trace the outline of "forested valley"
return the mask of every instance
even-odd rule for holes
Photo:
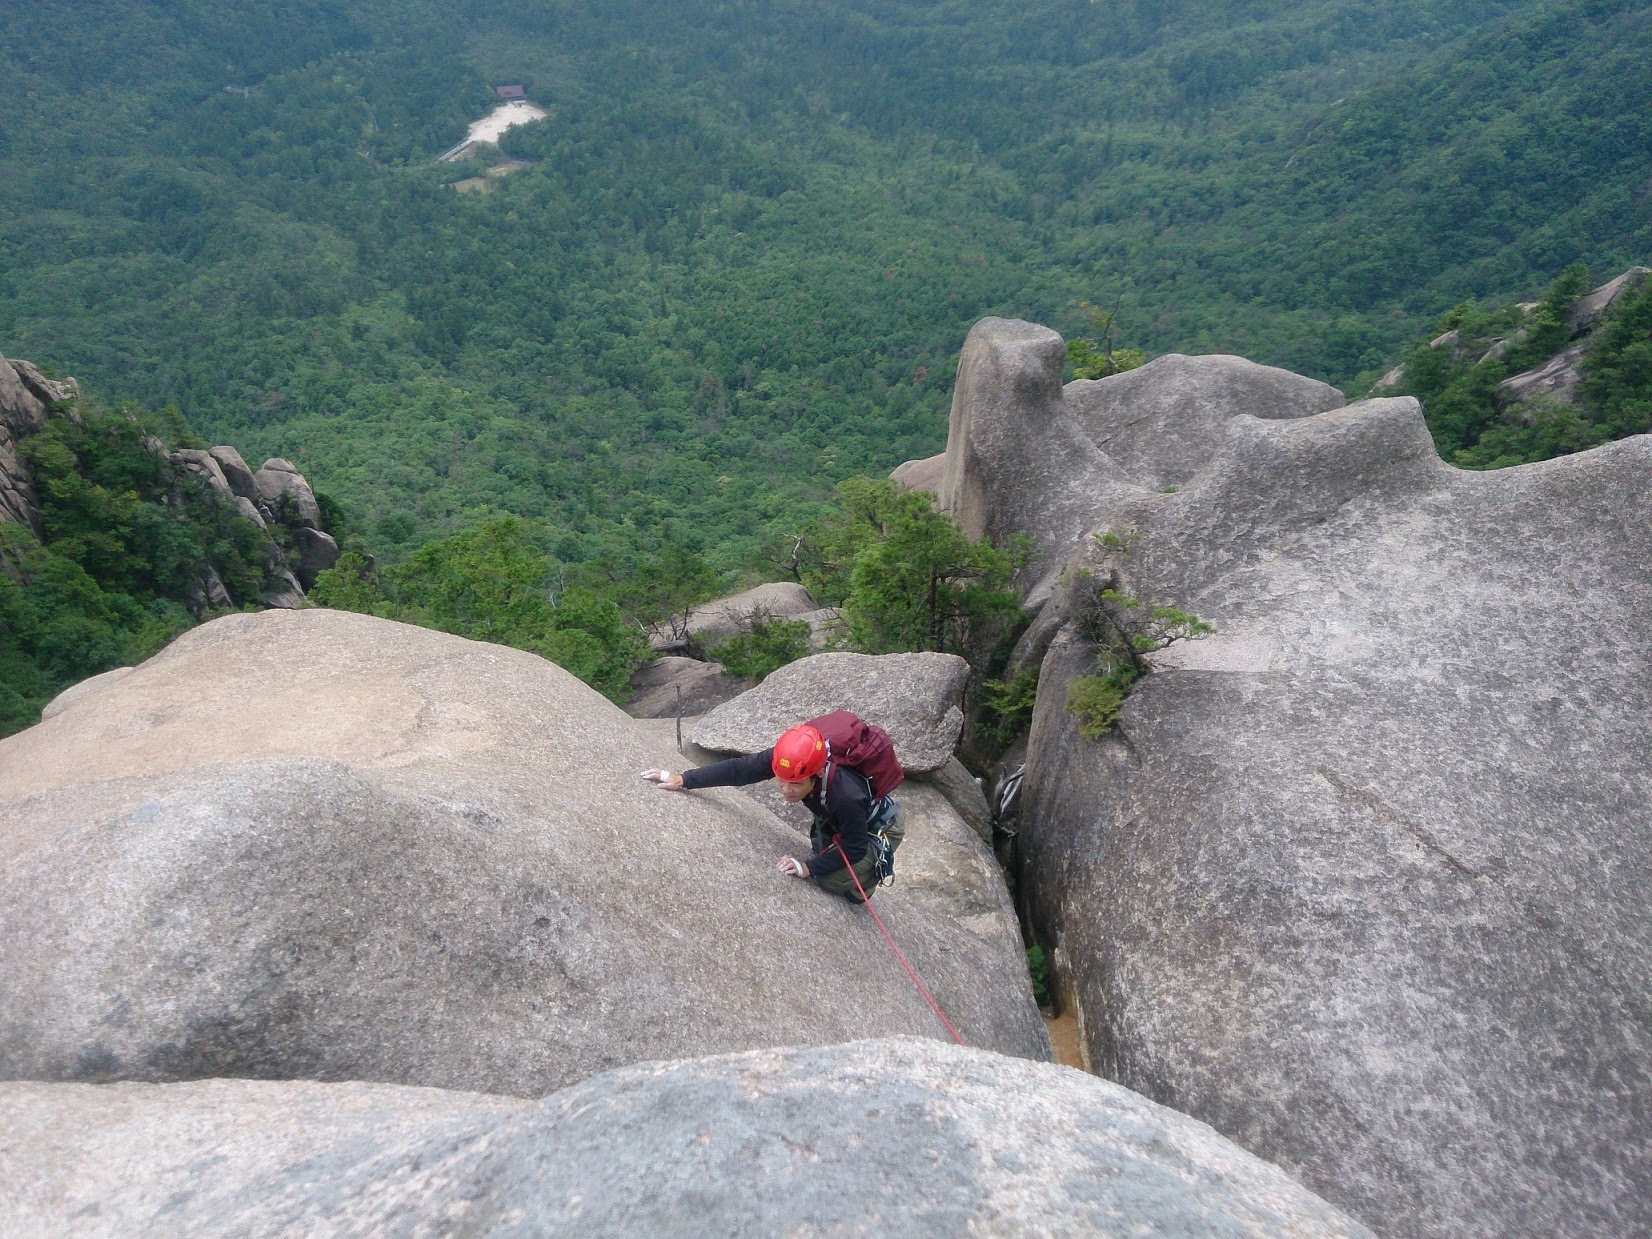
[[[538,648],[616,692],[640,616],[777,574],[791,535],[843,521],[839,484],[941,450],[958,346],[983,314],[1030,318],[1083,337],[1102,306],[1119,345],[1145,353],[1229,351],[1326,380],[1358,398],[1403,357],[1446,457],[1471,468],[1519,463],[1647,429],[1652,387],[1645,291],[1624,305],[1573,420],[1500,426],[1485,393],[1504,375],[1429,356],[1425,341],[1464,322],[1491,331],[1517,302],[1568,297],[1652,255],[1652,10],[1596,0],[1038,1],[1014,8],[885,0],[669,3],[131,0],[93,6],[28,0],[0,13],[0,354],[28,358],[143,419],[171,443],[233,443],[251,460],[286,456],[311,478],[352,558],[332,597],[345,604]],[[142,655],[180,625],[175,581],[124,579],[117,641],[63,645],[46,671],[41,634],[94,604],[42,586],[37,546],[13,549],[0,603],[7,680],[33,677],[4,725],[21,726],[63,682]],[[517,583],[500,607],[574,592],[576,607],[557,621],[530,607],[506,621],[442,610],[443,583],[464,570]],[[511,82],[550,113],[471,163],[436,162]],[[60,477],[119,481],[130,443],[114,431],[51,457]],[[55,558],[83,566],[85,536],[60,534]],[[201,516],[191,546],[235,539]],[[453,189],[494,166],[483,193]],[[36,646],[17,645],[25,608]]]

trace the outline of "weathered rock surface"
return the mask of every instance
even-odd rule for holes
[[[1024,575],[1034,581],[1072,554],[1085,533],[1094,528],[1096,511],[1138,489],[1123,469],[1089,439],[1064,402],[1061,379],[1066,347],[1057,332],[1028,322],[987,317],[975,325],[963,346],[951,407],[945,470],[938,502],[971,538],[988,537],[1001,546],[1017,532],[1031,536],[1035,550]]]
[[[209,449],[209,453],[217,464],[233,493],[250,501],[256,500],[258,492],[254,474],[234,446],[220,445]]]
[[[322,525],[320,509],[308,483],[291,462],[281,458],[271,458],[253,476],[253,501],[268,521],[320,529]]]
[[[741,631],[754,615],[761,614],[783,618],[796,618],[818,609],[819,604],[802,585],[792,582],[771,582],[691,608],[685,625],[673,630],[656,633],[652,639],[656,650],[682,649],[691,642],[701,644],[726,639]]]
[[[1116,376],[1061,385],[1065,347],[1058,333],[1028,322],[990,318],[979,321],[965,342],[955,386],[940,504],[971,537],[988,537],[1001,546],[1016,533],[1030,535],[1035,549],[1022,581],[1030,586],[1078,551],[1081,538],[1096,527],[1096,514],[1138,492],[1187,482],[1217,450],[1227,421],[1241,413],[1266,418],[1298,418],[1341,405],[1341,394],[1326,384],[1232,356],[1190,357],[1172,354]]]
[[[296,610],[303,607],[306,602],[306,596],[301,584],[293,573],[286,567],[277,563],[266,570],[264,586],[259,598],[262,605],[274,609]]]
[[[227,496],[233,496],[222,468],[210,452],[199,449],[180,449],[169,453],[170,459],[186,472],[202,479]]]
[[[24,382],[17,368],[18,364],[0,356],[0,521],[22,524],[40,533],[40,517],[37,498],[32,479],[17,450],[17,442],[44,427],[48,412],[46,402]]]
[[[631,676],[630,685],[636,694],[626,705],[627,712],[638,718],[698,717],[718,705],[733,698],[750,686],[750,681],[726,675],[721,664],[684,657],[666,655],[646,664]]]
[[[846,636],[846,625],[839,607],[826,607],[789,616],[793,620],[809,624],[811,648],[816,651],[824,651],[840,646]]]
[[[1343,406],[1342,393],[1327,384],[1231,355],[1191,356],[1172,354],[1156,358],[1141,367],[1102,379],[1070,382],[1063,391],[1064,403],[1088,439],[1122,467],[1135,483],[1153,489],[1186,484],[1220,449],[1228,422],[1241,413],[1268,419],[1295,419]]]
[[[914,777],[933,787],[941,794],[976,835],[990,847],[992,843],[992,825],[991,810],[978,782],[955,756],[939,769]]]
[[[1217,624],[1216,637],[1172,648],[1131,696],[1114,735],[1086,742],[1063,707],[1067,684],[1093,661],[1069,628],[1045,656],[1019,836],[1036,919],[1102,1073],[1209,1123],[1389,1236],[1595,1236],[1652,1232],[1652,785],[1652,437],[1642,436],[1557,460],[1489,473],[1455,471],[1438,460],[1415,401],[1388,398],[1293,421],[1233,420],[1220,454],[1180,493],[1138,496],[1104,514],[1107,527],[1140,535],[1134,552],[1103,564],[1130,594],[1184,607]]]
[[[1582,297],[1572,308],[1567,320],[1575,336],[1585,334],[1595,327],[1619,297],[1639,286],[1652,271],[1643,265],[1629,268],[1618,276]]]
[[[40,725],[0,742],[0,1022],[0,1077],[53,1080],[173,1079],[223,1075],[379,1080],[534,1095],[608,1068],[646,1058],[899,1033],[943,1033],[861,909],[773,872],[774,858],[797,845],[791,830],[732,790],[673,795],[641,782],[636,771],[681,761],[639,724],[560,668],[529,654],[362,616],[313,609],[226,617],[194,630],[124,677],[89,688]],[[941,1004],[971,1043],[1042,1058],[1049,1050],[1017,949],[992,954],[960,947],[964,933],[894,887],[879,896],[880,907]]]
[[[1511,376],[1498,384],[1498,397],[1509,404],[1524,401],[1537,396],[1545,396],[1558,403],[1574,404],[1583,379],[1579,366],[1587,348],[1586,342],[1569,347],[1539,366]]]
[[[903,1037],[639,1065],[603,1074],[536,1102],[382,1085],[218,1080],[172,1085],[11,1085],[0,1088],[0,1205],[25,1233],[125,1236],[139,1233],[710,1235],[1215,1235],[1264,1239],[1350,1239],[1370,1232],[1200,1123],[1081,1072]]]
[[[969,673],[968,663],[954,655],[934,653],[871,655],[837,652],[812,655],[774,671],[763,683],[715,709],[696,724],[689,738],[704,749],[724,753],[752,753],[769,747],[790,726],[838,709],[847,709],[888,731],[902,765],[909,773],[936,770],[950,760],[964,722],[957,701]]]
[[[293,530],[294,547],[298,554],[299,560],[295,574],[305,593],[314,588],[318,575],[336,564],[340,556],[340,549],[334,539],[327,533],[305,526],[299,526]]]
[[[903,490],[939,492],[945,478],[946,454],[942,453],[932,457],[904,462],[891,472],[890,479]]]

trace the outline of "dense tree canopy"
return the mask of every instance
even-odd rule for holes
[[[130,0],[96,5],[37,0],[0,7],[0,350],[180,417],[208,440],[296,461],[384,569],[329,588],[381,590],[366,602],[468,633],[517,622],[440,593],[464,546],[492,556],[509,518],[545,564],[557,622],[521,597],[582,672],[611,692],[624,660],[605,605],[644,623],[771,569],[776,547],[830,510],[838,482],[940,450],[956,353],[971,323],[989,312],[1038,319],[1076,337],[1097,335],[1091,303],[1111,314],[1103,338],[1074,352],[1085,374],[1159,352],[1228,350],[1362,391],[1451,306],[1483,319],[1544,290],[1573,263],[1602,279],[1652,252],[1652,11],[1599,0],[1035,0],[1015,8],[932,0],[391,0]],[[1446,453],[1474,466],[1533,459],[1646,426],[1644,335],[1627,317],[1590,372],[1589,410],[1503,424],[1486,389],[1492,371],[1410,370]],[[90,477],[53,518],[86,527],[37,549],[149,612],[172,598],[181,562],[174,536]],[[550,113],[470,163],[437,164],[508,81]],[[74,665],[95,669],[151,640],[134,611]],[[19,616],[18,591],[81,588],[40,569],[2,587]],[[118,531],[119,556],[86,530],[96,511]],[[67,479],[58,441],[46,438],[38,462]],[[137,565],[126,583],[98,576],[114,560]]]

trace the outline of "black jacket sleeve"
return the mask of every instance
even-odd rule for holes
[[[682,772],[684,789],[723,786],[743,786],[773,778],[772,759],[773,747],[761,752],[730,759]]]
[[[828,829],[836,833],[843,852],[833,845],[809,861],[807,866],[812,876],[820,877],[844,868],[844,854],[852,865],[864,858],[870,845],[869,824],[872,808],[871,788],[864,778],[850,770],[834,766],[830,784],[821,796],[808,799],[821,801],[820,813],[825,817]]]

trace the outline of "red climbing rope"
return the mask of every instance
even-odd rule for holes
[[[897,945],[874,908],[853,866],[849,861],[839,840],[834,839],[834,843],[862,899],[862,905],[870,913],[908,975],[957,1044],[963,1046],[967,1045],[926,988]]]

